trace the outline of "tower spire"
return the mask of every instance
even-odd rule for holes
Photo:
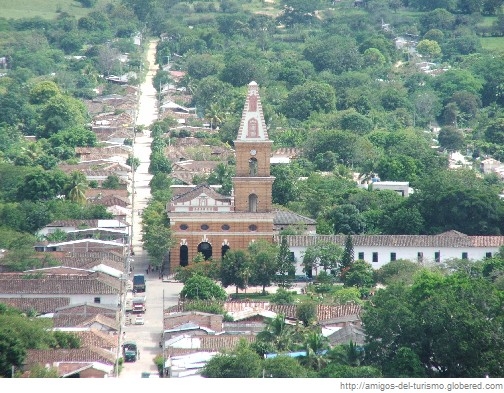
[[[269,139],[264,118],[259,92],[259,88],[256,82],[253,81],[249,83],[247,95],[238,132],[237,140],[247,142],[267,141]]]

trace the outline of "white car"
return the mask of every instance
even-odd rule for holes
[[[144,317],[140,315],[139,315],[135,317],[135,325],[143,325],[144,323]]]

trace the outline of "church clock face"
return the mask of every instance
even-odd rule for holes
[[[255,156],[257,152],[255,151],[257,150],[254,149],[250,150],[250,154],[253,156]]]

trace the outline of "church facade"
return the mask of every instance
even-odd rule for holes
[[[233,192],[231,196],[220,195],[217,190],[206,185],[199,185],[184,193],[173,197],[167,207],[167,212],[170,222],[174,244],[170,251],[170,272],[174,272],[177,267],[189,265],[198,253],[202,253],[205,259],[221,259],[228,249],[246,249],[251,242],[260,239],[265,239],[272,242],[274,234],[274,212],[272,206],[272,187],[274,179],[270,173],[270,160],[272,143],[269,139],[264,119],[257,83],[251,82],[248,86],[248,91],[236,140],[234,141],[236,164],[236,174],[233,180]]]

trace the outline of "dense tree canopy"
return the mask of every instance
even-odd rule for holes
[[[378,291],[364,313],[363,320],[367,336],[366,353],[372,363],[382,368],[385,376],[393,370],[389,363],[400,362],[399,358],[409,349],[410,365],[414,367],[401,373],[410,373],[410,377],[421,375],[458,378],[462,377],[473,378],[481,377],[487,374],[496,377],[504,375],[500,366],[504,337],[499,333],[502,320],[502,300],[494,286],[483,278],[471,278],[461,273],[444,276],[438,273],[424,271],[417,274],[411,287],[402,284],[391,284],[387,289]],[[413,366],[415,362],[422,366]]]

